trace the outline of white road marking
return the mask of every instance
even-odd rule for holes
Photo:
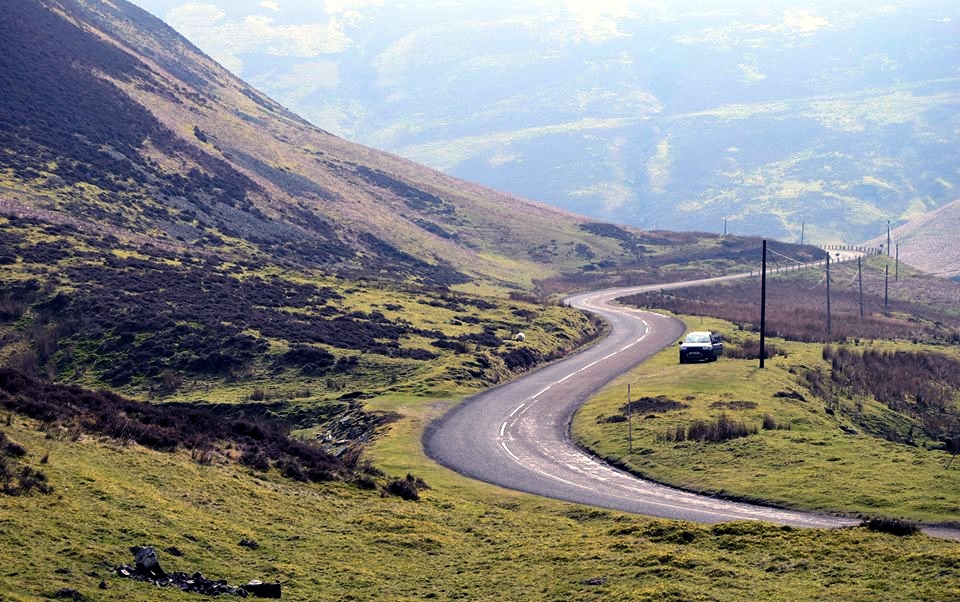
[[[523,464],[517,456],[511,452],[504,441],[501,441],[501,446],[506,452],[508,454],[519,464],[522,466]]]
[[[533,400],[537,398],[541,395],[549,390],[553,387],[553,384],[550,384],[542,389],[531,397],[529,399]]]

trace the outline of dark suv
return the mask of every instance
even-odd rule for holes
[[[680,342],[679,361],[681,364],[693,361],[714,361],[722,354],[723,348],[723,344],[719,334],[712,331],[694,331],[687,334],[685,338]]]

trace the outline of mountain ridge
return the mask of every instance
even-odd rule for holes
[[[510,287],[529,286],[534,274],[553,275],[588,263],[577,252],[579,244],[588,246],[593,254],[630,259],[617,243],[579,228],[590,220],[537,203],[463,182],[393,155],[351,143],[311,125],[231,75],[157,18],[122,0],[111,4],[87,0],[5,3],[11,16],[4,37],[9,50],[3,77],[12,83],[0,116],[4,126],[7,174],[0,182],[8,207],[15,196],[23,206],[115,226],[171,245],[200,243],[209,250],[225,247],[216,240],[253,241],[259,251],[283,255],[343,273],[367,273],[414,278],[422,271],[429,281],[452,284],[480,276]],[[531,257],[526,240],[558,240],[557,252]],[[38,115],[27,109],[39,95],[48,99]],[[124,129],[119,130],[105,117],[123,117]],[[26,39],[41,40],[39,53]]]

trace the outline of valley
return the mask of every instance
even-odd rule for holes
[[[158,18],[125,0],[0,0],[0,600],[197,600],[196,594],[122,577],[134,547],[154,546],[165,571],[196,572],[235,585],[254,579],[281,586],[285,600],[523,599],[524,600],[950,599],[960,596],[960,546],[916,532],[916,524],[955,526],[957,465],[943,466],[956,440],[957,284],[900,263],[888,306],[881,306],[879,273],[890,265],[890,257],[867,261],[868,318],[854,318],[851,263],[835,266],[837,331],[822,334],[818,268],[788,272],[773,297],[777,329],[764,375],[751,368],[755,278],[720,288],[673,290],[669,284],[757,271],[762,239],[698,230],[700,222],[686,221],[684,231],[608,223],[439,172],[318,127],[227,70]],[[692,490],[844,517],[821,530],[750,511],[701,523],[703,516],[642,516],[643,508],[599,509],[589,496],[562,502],[465,477],[439,464],[425,439],[442,421],[473,411],[492,415],[497,394],[545,385],[562,360],[589,361],[623,333],[569,295],[617,287],[647,287],[644,295],[623,301],[677,315],[653,339],[670,346],[683,327],[705,324],[726,334],[732,353],[688,380],[669,361],[676,349],[656,353],[625,339],[599,379],[574,390],[550,385],[562,403],[587,400],[572,435],[605,462]],[[789,425],[720,444],[664,440],[723,407],[739,419]],[[687,408],[649,414],[638,428],[636,453],[623,453],[620,388],[625,381],[647,396],[676,396]],[[867,386],[865,357],[891,372],[906,352],[916,379],[900,379],[927,389],[880,390]],[[683,118],[720,123],[738,111],[764,112],[741,99],[683,107]],[[827,253],[817,246],[770,241],[770,249],[801,264],[817,265]],[[646,166],[658,174],[683,141],[647,135],[657,159]],[[784,168],[763,183],[799,193],[816,188]],[[480,451],[466,435],[453,437],[452,448],[467,455]],[[583,122],[583,131],[642,122]],[[764,219],[777,220],[779,208],[758,204]],[[668,196],[680,173],[658,180]],[[635,105],[656,111],[656,101],[638,96]],[[797,476],[801,457],[814,474]]]

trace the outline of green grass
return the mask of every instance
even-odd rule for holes
[[[821,356],[822,345],[774,341],[789,354],[766,361],[766,369],[759,369],[757,361],[723,358],[714,363],[678,365],[676,348],[667,349],[648,362],[617,380],[588,402],[577,414],[572,428],[577,441],[600,456],[614,460],[647,477],[687,489],[763,501],[794,508],[909,519],[931,523],[960,521],[960,465],[945,469],[950,457],[946,452],[895,444],[860,432],[852,416],[858,405],[862,420],[889,421],[903,419],[871,399],[845,400],[833,415],[826,413],[826,404],[803,387],[795,373],[804,367],[826,366]],[[755,435],[718,443],[662,441],[662,436],[697,419],[713,419],[723,413],[731,418],[760,426],[765,415],[772,415],[778,425],[789,426],[789,430],[761,430]],[[628,422],[608,423],[603,418],[621,413],[630,383],[633,398],[663,395],[689,406],[679,410],[633,417],[633,453],[628,453]],[[687,319],[690,329],[714,328],[731,338],[747,336],[717,319]],[[773,397],[777,392],[798,392],[806,401]],[[732,409],[724,404],[735,401],[752,402],[756,408]],[[896,342],[870,343],[881,348],[896,348]],[[841,427],[854,429],[858,434],[847,434]]]
[[[90,439],[73,442],[62,436],[47,437],[32,423],[16,418],[2,430],[31,451],[26,460],[35,466],[43,453],[50,456],[43,468],[56,490],[50,496],[0,497],[0,599],[15,601],[48,598],[61,588],[72,588],[95,600],[189,600],[197,597],[118,578],[109,571],[115,565],[131,562],[130,545],[156,545],[165,570],[201,571],[208,577],[243,583],[252,578],[281,581],[285,600],[419,600],[428,598],[482,600],[818,600],[951,600],[960,594],[960,545],[917,536],[901,538],[854,529],[834,531],[801,530],[736,522],[712,527],[649,519],[544,500],[475,483],[432,465],[415,451],[420,421],[440,409],[411,400],[415,417],[399,426],[374,453],[381,464],[422,475],[432,487],[419,502],[405,502],[339,484],[306,485],[248,471],[231,464],[199,466],[182,454],[172,455]],[[260,543],[256,551],[238,545],[244,537]],[[178,558],[162,550],[174,545],[185,554]],[[97,589],[102,578],[109,588]]]

